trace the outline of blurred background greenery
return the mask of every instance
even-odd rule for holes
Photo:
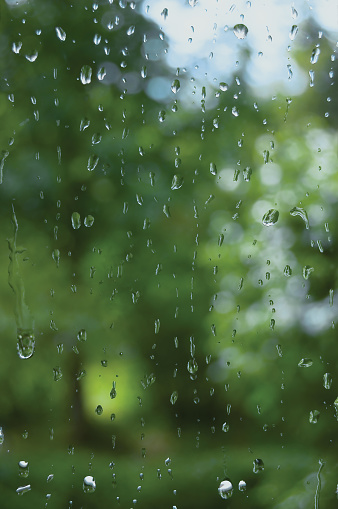
[[[0,363],[2,444],[0,448],[0,481],[2,504],[5,509],[39,507],[59,508],[136,507],[247,507],[254,508],[337,507],[337,447],[336,314],[337,159],[334,34],[301,2],[292,8],[287,1],[279,4],[289,23],[281,48],[266,60],[267,67],[277,61],[285,74],[285,84],[279,77],[264,88],[252,75],[256,59],[254,28],[269,20],[254,18],[245,38],[235,36],[231,19],[244,23],[254,6],[249,2],[234,6],[191,1],[181,2],[182,20],[190,26],[191,48],[198,29],[206,34],[200,54],[192,52],[182,68],[184,50],[176,2],[91,2],[5,1],[1,6],[0,112],[2,117],[0,179],[1,240],[0,307],[1,353]],[[26,291],[21,295],[35,320],[35,353],[29,360],[19,359],[16,348],[15,296],[8,283],[9,252],[7,240],[14,235],[12,204],[17,217],[18,276]],[[233,495],[224,501],[217,488],[225,478],[233,483]],[[82,482],[86,475],[93,475],[98,486],[93,494],[83,493]],[[270,209],[279,211],[278,221],[266,227],[261,220]],[[29,461],[29,476],[20,475],[18,461]],[[16,488],[30,484],[32,489],[19,498]],[[264,461],[264,469],[254,473],[255,459]],[[266,31],[266,55],[274,38]],[[238,491],[238,481],[245,480],[247,491]],[[222,13],[233,16],[224,28]],[[209,33],[207,15],[216,20]],[[229,36],[230,57],[222,41]]]

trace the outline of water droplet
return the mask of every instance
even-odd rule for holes
[[[28,477],[29,473],[29,464],[27,461],[23,460],[22,460],[18,462],[19,470],[19,476],[24,478]]]
[[[244,492],[246,489],[246,482],[244,480],[240,480],[242,481],[239,481],[238,487],[239,491],[240,491]]]
[[[83,342],[85,342],[87,339],[87,333],[85,329],[82,329],[78,331],[77,337],[78,341]]]
[[[321,52],[319,47],[317,45],[313,50],[310,59],[310,63],[312,64],[316,64],[318,60],[319,56]]]
[[[26,55],[25,56],[26,59],[30,62],[34,62],[38,57],[38,51],[36,50]]]
[[[147,76],[147,68],[146,66],[142,66],[141,71],[141,77],[145,79]]]
[[[85,85],[91,83],[92,72],[92,68],[88,65],[83,65],[80,72],[80,79],[82,84]]]
[[[243,179],[247,182],[249,182],[252,174],[252,169],[250,167],[246,167],[243,171]]]
[[[80,126],[80,132],[85,130],[85,129],[89,127],[90,123],[90,120],[86,118],[82,118],[84,119],[81,119]]]
[[[229,90],[228,89],[228,84],[224,82],[220,82],[219,87],[222,92],[225,91]]]
[[[189,360],[187,364],[187,369],[189,373],[194,374],[197,372],[198,368],[198,366],[197,362],[195,358],[193,358]]]
[[[91,476],[85,476],[83,482],[83,491],[86,493],[91,493],[95,492],[96,487],[96,483],[94,478]]]
[[[79,229],[81,225],[81,221],[80,214],[77,212],[73,212],[71,216],[71,221],[73,229]]]
[[[217,175],[217,168],[215,164],[216,163],[211,162],[213,163],[210,163],[210,173],[213,175]]]
[[[29,329],[23,329],[17,328],[17,351],[20,359],[29,359],[33,355],[35,348],[35,338],[33,330]]]
[[[100,405],[98,405],[95,410],[95,413],[100,416],[101,414],[102,416],[103,411],[103,407]]]
[[[221,482],[218,488],[218,492],[222,499],[228,499],[232,496],[233,492],[233,486],[230,480],[225,480]]]
[[[155,330],[155,334],[158,334],[160,329],[160,320],[158,319],[156,319],[154,325]]]
[[[307,265],[303,267],[303,276],[305,280],[309,279],[310,275],[314,270],[314,268],[310,266]]]
[[[286,277],[290,277],[292,274],[292,270],[290,266],[288,265],[286,265],[284,269],[284,274]]]
[[[94,221],[94,217],[90,215],[89,215],[85,217],[84,222],[85,227],[91,227],[93,225]]]
[[[331,387],[333,381],[332,377],[330,373],[325,373],[323,376],[323,384],[324,388],[328,390],[332,388]]]
[[[113,381],[112,386],[112,388],[110,392],[110,397],[111,399],[115,399],[117,395],[116,386],[116,381]]]
[[[291,28],[289,35],[290,39],[293,41],[295,38],[298,32],[298,27],[297,25],[293,25]]]
[[[127,32],[126,32],[128,36],[133,35],[135,31],[135,26],[134,25],[130,26],[127,30]]]
[[[228,432],[230,428],[229,423],[228,425],[225,421],[222,426],[222,431],[224,432]]]
[[[258,458],[253,461],[253,472],[256,474],[262,471],[264,471],[264,463],[262,459],[258,459]]]
[[[231,111],[232,111],[232,115],[236,117],[240,116],[239,115],[239,113],[238,109],[234,106]]]
[[[26,493],[31,490],[31,485],[25,485],[27,486],[22,486],[17,488],[16,491],[16,492],[18,495],[22,495]]]
[[[177,391],[173,391],[170,397],[170,402],[173,406],[175,404],[178,398],[178,393]]]
[[[61,380],[62,376],[63,376],[61,368],[58,366],[54,368],[53,369],[53,375],[54,381],[58,381]]]
[[[20,41],[18,42],[13,42],[12,47],[12,51],[17,54],[19,53],[22,47],[22,42]]]
[[[96,167],[99,161],[99,156],[93,154],[88,158],[87,167],[88,171],[93,171]]]
[[[56,27],[55,29],[57,37],[62,41],[65,41],[66,39],[66,32],[60,27]]]
[[[52,253],[52,258],[55,262],[57,266],[58,267],[59,267],[60,257],[60,251],[58,249],[54,249]]]
[[[158,115],[159,120],[162,124],[165,120],[166,112],[163,110],[161,110]]]
[[[264,226],[269,226],[273,225],[278,221],[279,215],[279,211],[275,209],[269,209],[264,215],[262,219],[262,222]]]
[[[176,190],[182,187],[184,180],[182,176],[175,174],[173,177],[171,187],[172,190]]]
[[[315,424],[317,423],[320,415],[320,412],[317,410],[312,410],[314,411],[310,411],[309,420],[310,423]]]
[[[308,217],[306,211],[302,208],[298,207],[294,207],[290,212],[291,215],[293,216],[297,216],[297,215],[301,217],[305,223],[306,229],[309,229],[309,222]]]
[[[175,94],[177,94],[180,89],[180,81],[178,79],[174,79],[176,80],[173,80],[171,87],[171,91]]]
[[[298,362],[298,366],[304,368],[312,367],[313,363],[312,359],[308,358],[303,358]]]
[[[4,438],[4,433],[2,427],[0,427],[0,445],[2,445],[4,441],[5,437]]]
[[[234,27],[233,31],[235,35],[238,39],[243,39],[247,36],[248,32],[248,28],[243,24],[236,24]]]

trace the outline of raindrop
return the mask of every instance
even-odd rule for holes
[[[131,26],[127,29],[126,35],[127,34],[129,36],[133,34],[134,34],[135,30],[135,26],[133,25]]]
[[[95,408],[95,413],[100,416],[101,414],[102,416],[103,411],[103,407],[101,405],[97,405],[96,410]]]
[[[24,478],[28,477],[29,473],[29,464],[27,461],[23,460],[22,460],[18,462],[19,470],[19,476]]]
[[[173,177],[171,187],[172,190],[176,190],[182,187],[184,180],[182,176],[175,174]]]
[[[232,496],[233,492],[233,487],[232,483],[228,480],[225,480],[221,482],[218,488],[219,495],[220,495],[222,499],[228,499]]]
[[[115,399],[117,395],[116,387],[116,383],[117,382],[113,381],[112,386],[112,388],[110,392],[110,397],[111,399]]]
[[[289,35],[290,39],[293,41],[295,38],[298,32],[298,27],[297,25],[293,25],[291,28]]]
[[[93,225],[94,221],[94,217],[91,215],[89,215],[85,217],[84,222],[85,227],[91,227]]]
[[[29,359],[33,355],[35,347],[35,337],[33,331],[29,329],[25,329],[17,328],[17,351],[20,359]]]
[[[264,471],[264,463],[262,459],[255,459],[253,462],[253,472],[256,474],[262,471]]]
[[[38,51],[34,50],[36,51],[34,51],[29,54],[25,55],[25,58],[30,62],[34,62],[38,57]]]
[[[302,368],[307,368],[312,366],[313,364],[313,363],[312,359],[308,358],[303,358],[298,362],[298,366]]]
[[[246,482],[244,480],[240,480],[242,481],[239,481],[238,487],[239,491],[243,491],[242,492],[246,490]]]
[[[58,249],[54,249],[52,253],[52,258],[55,262],[57,266],[58,267],[59,267],[60,257],[60,250]]]
[[[304,279],[308,280],[310,276],[310,275],[314,270],[314,268],[308,265],[307,265],[303,267],[303,275]]]
[[[83,342],[85,342],[87,339],[87,333],[85,329],[82,329],[78,332],[77,337],[78,341]]]
[[[286,277],[290,277],[292,274],[292,270],[290,266],[288,265],[286,265],[284,269],[284,274]]]
[[[18,42],[13,42],[12,47],[12,51],[17,54],[19,53],[22,47],[22,42],[20,41]]]
[[[62,41],[65,41],[66,39],[66,32],[60,27],[56,27],[55,29],[57,37]]]
[[[178,393],[177,391],[173,391],[170,397],[170,402],[173,406],[175,404],[178,398]]]
[[[219,87],[222,92],[225,91],[229,90],[228,89],[228,84],[224,82],[220,82]]]
[[[79,229],[81,225],[81,221],[80,214],[77,212],[73,212],[71,216],[71,221],[73,229]]]
[[[240,116],[239,115],[239,112],[235,106],[232,108],[232,115],[236,117]]]
[[[310,411],[309,420],[310,423],[312,424],[316,424],[318,421],[320,414],[321,413],[317,410],[312,410],[314,411]]]
[[[85,85],[91,83],[92,72],[92,68],[88,65],[83,65],[80,72],[80,79],[82,84]]]
[[[225,421],[222,426],[222,431],[224,432],[228,432],[230,428],[229,423],[228,425]]]
[[[166,457],[165,464],[167,466],[169,466],[171,464],[171,460],[169,456],[167,459]]]
[[[297,215],[301,217],[305,223],[306,229],[309,229],[309,222],[308,217],[306,212],[303,208],[297,207],[293,207],[295,208],[291,209],[290,214],[293,216],[297,216]]]
[[[243,179],[247,182],[249,182],[252,174],[252,169],[250,167],[246,167],[243,171]]]
[[[262,219],[262,222],[264,226],[269,226],[273,225],[278,221],[279,215],[279,211],[275,209],[269,209],[264,215]]]
[[[236,24],[234,27],[233,31],[235,35],[238,39],[243,39],[247,36],[248,32],[248,28],[243,24]]]
[[[216,163],[210,163],[210,173],[213,175],[217,175],[217,168],[215,164]]]
[[[158,115],[158,118],[161,123],[163,123],[165,120],[165,116],[166,114],[164,110],[161,110]]]
[[[333,381],[332,377],[330,373],[325,373],[323,376],[323,385],[325,389],[329,390],[331,387]]]
[[[145,79],[147,76],[147,68],[146,66],[142,66],[141,71],[141,77]]]
[[[83,482],[83,491],[86,493],[91,493],[95,492],[96,487],[96,483],[94,478],[91,476],[85,476]]]
[[[87,164],[87,167],[88,171],[93,171],[96,167],[99,161],[99,157],[97,155],[93,154],[89,157]]]
[[[18,495],[22,495],[26,493],[31,490],[31,485],[25,485],[27,486],[22,486],[17,488],[16,491],[16,492]]]
[[[318,60],[320,53],[321,52],[319,47],[316,46],[313,50],[311,55],[310,62],[312,64],[316,64]]]
[[[155,334],[158,334],[160,329],[160,320],[158,319],[156,319],[154,324],[155,330]]]
[[[196,360],[197,359],[193,358],[189,360],[187,365],[187,369],[189,373],[194,374],[196,373],[198,369],[198,365]]]
[[[90,120],[86,118],[82,118],[84,119],[81,119],[80,126],[80,132],[85,130],[85,129],[89,127],[90,123]]]
[[[0,445],[2,445],[4,441],[4,433],[2,427],[0,427]]]
[[[180,81],[177,79],[175,79],[172,83],[171,87],[171,91],[175,94],[177,94],[180,89]]]
[[[106,75],[106,71],[105,67],[100,67],[102,68],[99,68],[97,75],[98,80],[102,81],[105,77]]]
[[[53,369],[53,375],[54,381],[58,381],[61,380],[62,376],[63,376],[61,368],[58,366],[54,368]]]

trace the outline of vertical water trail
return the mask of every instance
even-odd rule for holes
[[[23,280],[20,271],[20,266],[18,256],[22,254],[25,250],[25,248],[17,248],[17,241],[18,223],[13,203],[12,205],[12,221],[14,228],[14,234],[12,238],[8,239],[9,254],[8,281],[9,285],[12,289],[15,295],[15,315],[17,330],[17,348],[18,354],[21,359],[28,359],[33,355],[35,347],[34,320],[31,314],[30,310],[25,301],[25,289]]]

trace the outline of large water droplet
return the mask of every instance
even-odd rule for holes
[[[56,27],[55,29],[57,37],[62,41],[65,41],[66,39],[66,32],[60,27]]]
[[[89,215],[85,217],[84,222],[85,227],[91,227],[93,225],[94,221],[94,217],[91,215]]]
[[[80,214],[77,212],[73,212],[71,216],[71,221],[73,229],[79,229],[81,225],[81,221]]]
[[[263,225],[268,226],[274,225],[278,220],[279,216],[279,211],[275,209],[269,209],[264,215],[262,219],[262,221]]]
[[[256,474],[262,471],[264,471],[264,463],[262,459],[258,459],[258,458],[253,461],[253,472]]]
[[[248,32],[248,28],[243,24],[236,24],[234,27],[233,31],[235,35],[238,39],[243,39],[247,36]]]
[[[92,493],[94,492],[96,488],[96,484],[95,479],[91,476],[85,476],[83,482],[83,491],[86,493]]]
[[[84,85],[91,83],[92,72],[92,68],[88,65],[84,65],[81,69],[80,76],[81,83]]]
[[[224,82],[220,82],[219,87],[222,92],[223,90],[223,92],[228,90],[228,84]]]
[[[303,208],[297,207],[293,207],[295,208],[291,209],[290,214],[293,216],[297,216],[297,215],[301,217],[305,223],[306,229],[309,229],[309,222],[308,217],[306,212]]]
[[[228,499],[232,496],[233,492],[233,486],[230,480],[225,480],[221,482],[218,488],[219,495],[220,495],[222,499]]]
[[[22,460],[18,462],[19,472],[19,476],[24,478],[28,477],[29,473],[29,464],[27,461],[23,460]]]
[[[171,91],[175,94],[177,94],[180,89],[180,81],[177,79],[175,79],[172,83],[171,87]]]
[[[176,190],[182,187],[184,180],[182,176],[174,174],[176,175],[173,176],[171,188],[172,190]]]
[[[26,359],[31,358],[33,354],[35,349],[35,336],[33,330],[29,329],[23,329],[17,328],[17,349],[20,359]]]

